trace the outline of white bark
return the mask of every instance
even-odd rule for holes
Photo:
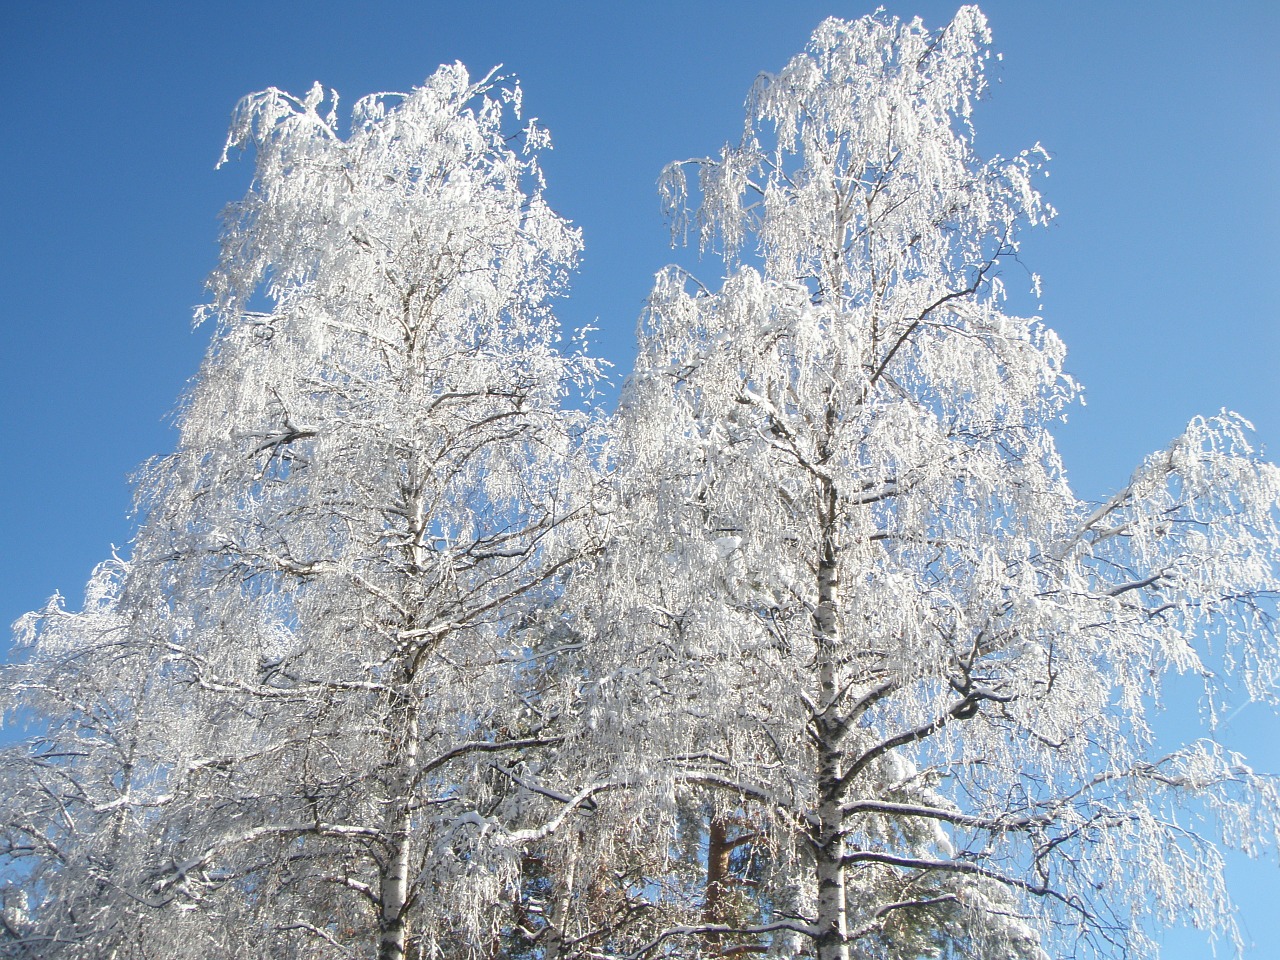
[[[844,756],[835,720],[840,699],[838,653],[842,646],[839,604],[839,577],[834,526],[836,491],[828,483],[823,485],[821,500],[823,540],[817,570],[817,605],[813,613],[814,637],[819,685],[817,702],[821,710],[813,720],[815,749],[818,755],[816,792],[817,796],[818,829],[815,840],[816,880],[818,900],[818,934],[816,941],[818,960],[849,960],[847,895],[845,879],[845,819],[841,808],[843,793],[841,786]]]
[[[401,702],[399,711],[402,715],[398,728],[403,739],[393,746],[392,756],[394,764],[393,783],[395,788],[388,804],[385,832],[386,842],[385,860],[380,871],[379,923],[380,933],[378,960],[403,960],[405,955],[411,882],[411,853],[414,841],[413,819],[419,742],[416,705],[411,702]]]

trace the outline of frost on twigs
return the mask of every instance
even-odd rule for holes
[[[591,385],[595,361],[561,353],[553,306],[578,258],[580,235],[545,202],[536,154],[547,138],[532,126],[521,151],[507,126],[519,92],[492,76],[477,82],[453,64],[407,94],[379,94],[356,102],[348,133],[339,129],[336,97],[317,85],[303,98],[272,89],[244,98],[234,116],[227,149],[250,148],[256,172],[247,196],[226,210],[220,262],[209,281],[213,342],[181,411],[179,449],[145,468],[138,492],[140,526],[129,562],[107,573],[81,614],[52,605],[32,627],[18,690],[25,704],[56,718],[29,754],[6,761],[22,787],[5,802],[10,845],[1,853],[43,901],[17,937],[39,955],[136,956],[429,956],[453,941],[481,943],[499,927],[493,905],[509,894],[519,870],[517,784],[495,768],[534,762],[559,740],[556,698],[527,660],[528,631],[576,561],[587,497],[584,418],[560,408],[570,388]]]
[[[1183,922],[1235,938],[1219,847],[1275,852],[1276,786],[1208,742],[1156,753],[1148,714],[1169,671],[1198,674],[1211,712],[1233,692],[1276,700],[1279,474],[1249,447],[1247,424],[1230,414],[1196,420],[1104,505],[1083,503],[1072,494],[1050,430],[1077,395],[1059,338],[1037,320],[1008,313],[1001,276],[1018,252],[1021,233],[1053,215],[1032,183],[1046,155],[1038,146],[1009,159],[980,159],[973,150],[972,107],[982,92],[988,30],[979,10],[967,6],[940,32],[884,15],[823,23],[804,52],[751,90],[743,139],[713,156],[672,164],[662,185],[677,237],[688,227],[726,257],[728,277],[714,290],[674,267],[658,275],[641,328],[641,352],[613,428],[619,505],[595,581],[579,577],[583,615],[594,618],[602,675],[589,700],[598,751],[626,769],[649,813],[630,806],[613,830],[635,819],[701,838],[707,871],[648,896],[657,930],[640,952],[737,950],[836,959],[957,952],[1000,957],[1152,952],[1151,929]],[[710,864],[728,846],[729,879],[717,880]],[[726,883],[751,889],[736,900],[722,893]]]
[[[19,623],[21,647],[5,674],[5,714],[32,721],[30,741],[0,754],[0,951],[22,957],[286,957],[464,960],[722,960],[747,954],[820,960],[1150,955],[1159,925],[1187,923],[1235,940],[1221,850],[1273,855],[1280,823],[1276,782],[1211,740],[1157,750],[1151,711],[1190,687],[1212,724],[1233,695],[1276,702],[1280,473],[1251,449],[1249,424],[1230,412],[1197,419],[1099,505],[1074,495],[1050,431],[1077,397],[1060,339],[1038,319],[1011,313],[1003,284],[1023,233],[1053,215],[1033,185],[1044,150],[987,160],[975,155],[972,124],[990,38],[981,12],[967,6],[940,32],[884,14],[822,23],[804,53],[753,87],[741,141],[669,168],[662,186],[676,228],[723,252],[728,275],[715,286],[673,267],[658,274],[640,326],[640,354],[615,415],[591,419],[561,406],[597,369],[581,352],[562,354],[552,306],[579,254],[579,235],[545,203],[536,153],[548,143],[508,83],[445,66],[417,90],[362,98],[342,130],[333,93],[255,93],[237,108],[227,148],[253,154],[254,185],[228,212],[208,307],[214,341],[182,409],[179,449],[143,470],[133,553],[97,571],[79,613],[55,601]]]

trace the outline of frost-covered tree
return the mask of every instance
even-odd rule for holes
[[[68,613],[57,596],[41,612],[27,615],[17,625],[16,649],[5,673],[7,707],[40,724],[28,743],[8,747],[0,757],[0,861],[3,865],[3,925],[0,929],[0,956],[92,956],[88,942],[137,945],[146,934],[146,911],[118,881],[150,868],[158,848],[137,800],[162,763],[167,710],[151,678],[151,660],[139,645],[131,644],[114,604],[124,566],[113,560],[94,572],[80,612]]]
[[[598,681],[590,691],[591,728],[613,776],[633,792],[627,816],[674,835],[683,798],[700,791],[724,821],[745,816],[768,851],[766,910],[692,918],[620,953],[758,952],[832,960],[953,954],[1009,958],[1151,950],[1150,926],[1182,922],[1234,935],[1218,843],[1256,852],[1275,842],[1280,806],[1273,783],[1207,740],[1164,754],[1155,749],[1149,718],[1169,672],[1198,675],[1210,711],[1221,705],[1229,682],[1274,703],[1279,655],[1274,615],[1280,545],[1280,472],[1254,455],[1245,422],[1230,413],[1197,420],[1100,506],[1072,494],[1050,431],[1076,393],[1059,339],[1038,320],[1010,312],[999,274],[1017,254],[1019,231],[1051,217],[1034,184],[1042,151],[983,161],[974,152],[970,109],[982,90],[989,32],[980,11],[968,6],[940,33],[884,15],[821,24],[806,51],[750,92],[745,138],[716,157],[673,164],[663,182],[677,224],[723,252],[729,275],[716,291],[674,268],[659,276],[641,331],[641,352],[614,425],[618,507],[612,541],[581,601],[597,617]]]
[[[520,109],[520,89],[490,77],[475,82],[456,64],[407,94],[379,94],[356,102],[347,134],[318,84],[304,99],[273,89],[247,97],[236,110],[227,150],[251,149],[257,169],[248,195],[229,210],[206,315],[216,325],[208,355],[179,415],[179,449],[145,468],[138,493],[140,525],[130,557],[80,615],[52,607],[30,624],[26,685],[59,690],[60,658],[97,657],[90,643],[144,657],[146,695],[106,691],[106,702],[134,695],[117,729],[80,753],[51,752],[26,768],[59,784],[77,779],[89,763],[108,766],[72,805],[38,782],[44,807],[63,803],[26,836],[89,827],[98,867],[85,870],[60,856],[30,875],[28,915],[72,910],[59,885],[105,883],[124,892],[148,918],[151,941],[119,937],[115,926],[51,921],[68,942],[63,954],[90,956],[458,956],[489,939],[521,857],[510,832],[512,782],[490,762],[554,744],[552,702],[527,694],[526,634],[584,541],[574,528],[582,506],[582,421],[561,405],[569,391],[594,376],[591,361],[564,353],[550,303],[579,255],[580,236],[544,202],[536,154],[547,138],[532,121],[513,133],[507,123]],[[117,822],[115,810],[148,842],[119,861],[104,840]],[[146,713],[145,766],[117,755]],[[84,740],[84,725],[71,720],[48,731],[63,751]]]
[[[1034,184],[1040,152],[982,162],[969,123],[989,40],[982,14],[968,6],[939,34],[885,15],[822,24],[805,53],[752,89],[744,139],[716,157],[673,164],[663,182],[677,226],[723,254],[729,274],[717,290],[674,268],[659,276],[641,330],[640,358],[607,429],[612,502],[595,501],[585,421],[562,401],[594,372],[590,360],[560,351],[550,304],[579,253],[578,234],[543,202],[537,126],[510,129],[520,90],[446,66],[414,92],[366,97],[340,130],[334,96],[263,91],[240,104],[227,148],[252,150],[257,174],[246,198],[230,210],[208,308],[213,345],[179,415],[179,449],[143,470],[134,548],[96,573],[81,612],[54,603],[19,623],[20,654],[5,672],[5,715],[34,724],[32,740],[0,754],[0,952],[26,958],[284,957],[473,960],[768,956],[835,960],[1147,953],[1151,924],[1184,921],[1232,935],[1219,845],[1259,852],[1280,830],[1275,786],[1209,741],[1159,754],[1149,719],[1170,671],[1199,677],[1211,713],[1234,682],[1258,699],[1276,700],[1280,471],[1257,458],[1240,417],[1199,418],[1104,503],[1085,503],[1071,491],[1050,431],[1076,393],[1058,339],[1036,319],[1015,316],[999,280],[1023,230],[1050,218]]]

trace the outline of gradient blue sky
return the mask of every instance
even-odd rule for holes
[[[624,376],[634,353],[633,329],[654,272],[673,258],[653,184],[666,161],[712,152],[741,129],[741,103],[756,73],[780,68],[824,16],[858,17],[874,6],[833,0],[617,3],[491,2],[90,2],[0,3],[0,394],[0,620],[7,623],[59,590],[75,601],[92,566],[131,537],[129,473],[174,443],[167,417],[199,361],[208,334],[188,322],[216,253],[217,212],[244,192],[251,171],[245,163],[214,171],[231,109],[241,95],[271,85],[302,93],[315,79],[339,90],[347,104],[372,91],[408,89],[445,61],[462,60],[477,74],[500,62],[523,80],[527,113],[541,117],[556,142],[545,163],[551,203],[584,229],[587,254],[561,315],[568,325],[596,324],[598,349]],[[1041,141],[1054,157],[1045,193],[1061,214],[1053,226],[1027,239],[1022,260],[1045,279],[1044,315],[1070,348],[1069,369],[1086,385],[1088,401],[1059,435],[1077,489],[1096,498],[1119,486],[1144,454],[1167,443],[1195,413],[1235,408],[1253,420],[1273,460],[1280,449],[1280,325],[1273,287],[1280,276],[1280,56],[1280,2],[994,0],[984,5],[1004,61],[993,65],[991,95],[976,116],[982,150],[1008,153]],[[1280,957],[1280,875],[1272,864],[1231,864],[1251,958]],[[1280,772],[1280,721],[1266,708],[1250,704],[1218,735],[1264,768]],[[955,3],[893,1],[888,11],[940,27],[955,11]],[[1199,933],[1169,934],[1164,956],[1178,960],[1210,955]],[[1194,728],[1194,703],[1171,698],[1170,737]]]

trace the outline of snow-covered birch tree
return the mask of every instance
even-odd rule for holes
[[[612,542],[582,603],[596,609],[600,671],[592,696],[592,726],[616,777],[634,790],[626,816],[674,832],[681,795],[701,790],[726,820],[745,815],[769,856],[765,915],[697,917],[615,952],[634,955],[757,952],[831,960],[951,954],[998,957],[1152,952],[1151,927],[1182,922],[1234,936],[1218,845],[1274,850],[1280,809],[1274,784],[1207,739],[1164,754],[1155,749],[1150,716],[1170,672],[1198,676],[1210,712],[1233,685],[1274,704],[1280,658],[1274,617],[1280,542],[1280,472],[1251,449],[1247,422],[1230,413],[1195,420],[1102,505],[1083,502],[1071,491],[1050,430],[1076,394],[1059,339],[1037,319],[1010,312],[1000,275],[1018,253],[1019,232],[1052,216],[1035,187],[1043,151],[982,161],[975,153],[970,111],[983,90],[989,31],[978,8],[966,7],[939,33],[880,13],[855,21],[827,20],[780,74],[762,76],[748,98],[745,137],[716,156],[672,164],[662,182],[677,227],[724,254],[729,276],[714,290],[674,267],[659,276],[641,330],[641,352],[614,425],[618,508]]]
[[[1273,850],[1280,827],[1276,785],[1209,740],[1158,751],[1151,721],[1171,673],[1195,679],[1210,722],[1233,689],[1276,703],[1280,472],[1251,449],[1248,422],[1231,413],[1198,419],[1100,504],[1073,494],[1051,431],[1076,395],[1059,339],[1037,318],[1016,316],[1001,281],[1023,231],[1052,217],[1035,186],[1044,151],[980,160],[970,125],[990,38],[981,12],[966,6],[939,33],[883,14],[820,25],[806,52],[751,90],[743,139],[715,156],[672,164],[662,182],[676,228],[723,255],[728,276],[716,287],[674,267],[658,276],[640,331],[640,359],[605,430],[612,499],[602,505],[585,436],[599,427],[563,403],[595,371],[589,358],[562,350],[551,306],[580,250],[579,234],[547,206],[536,156],[547,135],[520,117],[519,87],[446,66],[413,92],[365,97],[340,126],[334,94],[254,93],[236,109],[227,151],[251,150],[257,173],[245,199],[230,209],[207,308],[213,344],[179,414],[179,449],[143,469],[133,549],[98,570],[77,613],[55,601],[21,621],[2,708],[36,733],[0,754],[0,953],[25,958],[320,957],[563,960],[762,955],[829,960],[1152,953],[1152,927],[1183,922],[1234,936],[1220,849]]]
[[[7,708],[39,719],[38,732],[26,743],[11,746],[0,755],[0,832],[4,919],[0,934],[0,956],[92,956],[88,942],[138,945],[147,930],[146,911],[117,881],[146,870],[157,855],[157,840],[147,828],[146,810],[136,803],[163,762],[168,710],[161,691],[152,684],[151,660],[143,646],[130,643],[114,604],[124,566],[113,560],[94,571],[80,612],[66,612],[60,597],[18,622],[15,653],[5,672]],[[151,945],[161,950],[159,937]]]
[[[186,916],[188,933],[137,944],[87,923],[63,953],[90,956],[439,956],[460,956],[489,939],[520,857],[505,828],[511,781],[493,773],[489,759],[550,746],[548,706],[524,695],[523,631],[582,546],[574,530],[583,502],[582,420],[562,405],[569,391],[593,378],[592,362],[563,351],[551,304],[578,258],[580,235],[546,204],[536,155],[548,138],[532,120],[519,129],[520,88],[491,76],[476,82],[454,64],[407,94],[378,94],[355,103],[348,133],[340,131],[335,96],[316,86],[302,99],[273,89],[249,96],[238,106],[226,149],[252,151],[257,171],[247,196],[229,209],[206,317],[216,326],[207,357],[179,414],[179,449],[143,470],[138,497],[140,526],[130,557],[83,615],[52,608],[30,624],[29,672],[66,655],[67,619],[80,618],[80,635],[107,636],[84,618],[109,619],[111,642],[151,663],[147,684],[168,691],[149,765],[106,796],[80,799],[109,832],[113,809],[128,810],[150,842],[108,878],[147,912],[153,931],[174,931]],[[81,762],[51,756],[49,778]],[[55,886],[41,882],[29,892],[57,900]],[[62,908],[37,902],[28,913]]]

